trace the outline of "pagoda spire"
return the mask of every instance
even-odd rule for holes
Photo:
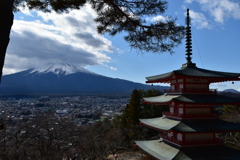
[[[187,62],[183,65],[184,67],[189,66],[195,66],[194,62],[193,64],[191,60],[192,59],[191,54],[192,56],[192,43],[191,28],[191,20],[189,14],[189,9],[187,9],[186,25],[186,48],[185,46],[186,50],[186,54],[185,52]]]
[[[188,63],[193,63],[191,62],[192,56],[191,58],[192,52],[191,54],[192,50],[192,45],[191,40],[192,42],[191,37],[192,39],[191,34],[191,27],[190,25],[191,21],[190,23],[189,9],[187,9],[186,25],[186,48],[185,46],[186,50],[186,54],[184,55],[187,55],[186,59]]]

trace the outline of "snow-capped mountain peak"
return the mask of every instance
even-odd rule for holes
[[[52,72],[53,73],[57,75],[67,75],[80,72],[94,74],[96,74],[88,70],[83,67],[76,65],[74,65],[66,63],[52,63],[48,65],[37,69],[33,69],[30,73],[31,74],[44,74]]]

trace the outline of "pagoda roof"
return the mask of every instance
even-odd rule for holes
[[[201,160],[205,159],[228,160],[239,160],[240,158],[240,151],[235,149],[230,148],[223,145],[213,146],[204,146],[179,148],[173,145],[166,143],[163,140],[159,139],[161,140],[141,141],[136,141],[136,144],[141,148],[150,154],[154,157],[161,160]]]
[[[175,79],[174,75],[177,76],[182,76],[192,78],[202,78],[209,79],[210,82],[220,82],[225,81],[240,80],[239,75],[240,77],[240,73],[236,73],[226,72],[216,71],[199,68],[195,66],[196,65],[192,63],[192,65],[183,65],[183,67],[177,70],[174,70],[170,72],[153,76],[147,77],[146,76],[147,81],[145,82],[150,83],[161,82],[170,83],[170,79],[171,80]]]
[[[181,122],[178,120],[170,119],[166,117],[157,117],[159,118],[143,119],[139,119],[141,123],[143,123],[145,125],[152,127],[156,129],[165,130],[167,131],[172,129],[172,128],[176,126]]]
[[[144,99],[144,103],[158,104],[163,105],[173,101],[176,102],[188,103],[199,104],[233,104],[235,105],[240,104],[240,98],[229,97],[216,94],[189,94],[171,95],[166,94],[162,95],[153,97],[146,97],[142,99]]]
[[[165,160],[171,160],[179,153],[179,149],[171,146],[167,144],[160,140],[160,143],[159,140],[153,140],[151,141],[136,141],[136,144],[141,148],[150,154],[154,157],[158,159]]]
[[[240,131],[240,124],[231,122],[224,121],[219,119],[215,119],[187,120],[179,120],[168,118],[164,116],[163,117],[148,119],[140,119],[140,122],[147,126],[152,127],[159,130],[163,131],[168,131],[187,132],[193,132],[191,133],[198,132],[217,132],[236,131]]]

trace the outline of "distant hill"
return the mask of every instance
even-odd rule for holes
[[[239,98],[240,98],[240,92],[234,89],[228,89],[224,90],[220,92],[218,92],[218,94],[230,97]]]
[[[221,92],[227,92],[236,93],[240,93],[240,92],[234,89],[226,89]]]
[[[154,86],[143,84],[121,79],[108,77],[94,73],[82,67],[65,63],[58,63],[56,64],[51,64],[45,67],[36,69],[30,69],[20,72],[14,74],[6,75],[2,77],[2,82],[0,86],[0,94],[62,94],[77,94],[82,93],[116,94],[126,94],[131,93],[133,89],[142,89],[146,90],[154,88],[162,90],[170,88],[166,86]]]

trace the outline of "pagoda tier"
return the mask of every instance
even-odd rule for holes
[[[216,82],[233,81],[235,81],[240,80],[240,73],[233,73],[216,71],[208,70],[196,67],[195,65],[187,65],[183,64],[183,67],[180,69],[176,70],[166,73],[158,75],[147,77],[145,78],[147,79],[146,83],[171,83],[175,81],[180,80],[177,82],[182,84],[184,83],[188,80],[192,80],[191,79],[196,82],[200,81],[201,80],[208,84]]]
[[[212,132],[216,133],[227,132],[236,132],[240,131],[240,124],[236,123],[229,122],[218,119],[210,119],[184,120],[180,120],[168,118],[164,116],[163,117],[148,119],[140,119],[140,124],[143,125],[147,126],[154,129],[158,130],[162,132],[174,131],[175,132],[195,133],[199,132],[200,133],[206,132],[207,133]]]
[[[215,119],[219,116],[215,113],[213,113],[213,106],[220,105],[240,105],[240,99],[238,98],[229,97],[223,96],[216,94],[184,94],[172,95],[164,94],[164,95],[153,97],[144,98],[144,103],[147,104],[165,105],[169,105],[169,111],[162,112],[165,117],[179,119]]]
[[[216,94],[209,94],[211,95],[203,94],[183,94],[173,95],[165,94],[163,95],[154,97],[150,97],[144,98],[144,103],[158,104],[161,105],[167,105],[171,104],[177,106],[175,105],[186,104],[192,105],[195,104],[202,104],[209,105],[207,104],[216,105],[222,105],[227,104],[236,105],[240,105],[240,99],[238,98],[229,97],[223,96]]]
[[[138,146],[153,156],[154,158],[162,160],[239,160],[240,158],[239,150],[232,149],[223,145],[213,146],[208,146],[188,147],[183,147],[183,148],[175,146],[163,141],[161,138],[160,140],[146,141],[136,141],[137,146]]]
[[[171,119],[164,116],[163,117],[150,119],[140,119],[140,124],[159,131],[162,139],[164,141],[177,146],[180,147],[200,146],[219,145],[223,145],[223,141],[221,139],[217,138],[217,133],[239,132],[240,130],[240,124],[233,123],[224,121],[217,119],[209,119],[199,120],[201,119],[193,120],[183,120]],[[240,150],[239,153],[240,155]]]

